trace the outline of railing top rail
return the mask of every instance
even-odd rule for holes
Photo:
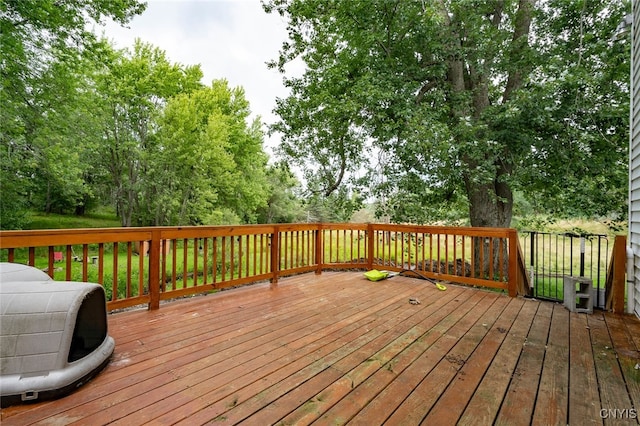
[[[366,230],[371,226],[376,231],[405,232],[439,234],[462,235],[484,237],[509,237],[516,234],[515,229],[507,228],[487,228],[417,225],[384,224],[376,223],[308,223],[299,224],[289,223],[287,224],[244,225],[190,226],[160,227],[89,228],[0,231],[0,249],[36,246],[46,246],[103,243],[121,241],[139,241],[150,240],[153,232],[160,233],[160,238],[166,239],[208,237],[221,236],[232,236],[273,233],[277,229],[283,232],[321,229],[336,230]]]
[[[298,224],[286,223],[276,225],[279,231],[284,232],[297,231],[301,231],[316,230],[320,228],[320,226],[325,226],[323,224],[315,223],[302,223]]]
[[[88,228],[0,231],[0,249],[39,246],[70,245],[114,242],[121,241],[139,241],[150,240],[153,232],[159,232],[161,239],[206,237],[221,236],[233,236],[275,232],[276,225],[246,225],[230,226],[223,225],[219,226],[188,226],[166,227],[133,227],[111,228]]]
[[[210,237],[227,236],[234,236],[260,234],[270,234],[274,233],[276,229],[276,225],[238,225],[236,226],[199,226],[177,227],[163,227],[159,229],[161,239],[188,238]]]
[[[88,228],[84,229],[37,230],[15,231],[0,231],[0,249],[29,247],[102,243],[122,241],[139,241],[151,239],[151,230],[140,228]]]
[[[373,224],[375,230],[398,232],[416,232],[421,233],[444,234],[463,235],[485,237],[505,237],[513,235],[517,232],[514,228],[499,228],[477,227],[433,226],[435,225],[410,225],[388,224],[379,224]]]
[[[599,233],[592,233],[588,232],[582,233],[568,231],[562,232],[541,231],[527,230],[523,230],[518,232],[523,238],[528,236],[532,234],[558,236],[575,238],[579,238],[583,237],[587,238],[596,237],[606,238],[608,239],[612,237],[612,235]]]
[[[322,223],[316,225],[321,225],[322,229],[335,230],[367,230],[369,224],[365,223]]]

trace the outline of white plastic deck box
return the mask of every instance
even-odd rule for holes
[[[106,303],[104,289],[98,284],[54,281],[45,273],[35,268],[20,264],[0,263],[0,391],[2,406],[60,396],[69,392],[87,381],[108,364],[116,343],[107,333]]]

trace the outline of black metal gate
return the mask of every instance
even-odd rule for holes
[[[557,301],[563,301],[563,279],[565,275],[588,278],[592,280],[595,293],[594,307],[603,308],[606,300],[605,285],[612,247],[609,236],[601,234],[551,233],[532,231],[525,231],[519,233],[525,261],[532,287],[532,293],[535,298]]]

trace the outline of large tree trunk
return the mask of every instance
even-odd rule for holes
[[[508,172],[503,166],[498,166],[494,182],[486,183],[479,183],[469,176],[465,175],[465,186],[469,203],[469,214],[471,226],[478,227],[492,227],[505,228],[510,226],[513,210],[513,194],[511,188],[504,180],[507,176]]]
[[[513,209],[513,195],[510,186],[503,180],[509,171],[499,165],[496,169],[496,179],[490,183],[478,183],[467,176],[465,183],[469,204],[470,225],[476,227],[489,227],[506,228],[510,226]],[[500,258],[508,260],[508,245],[506,241],[501,242],[496,238],[474,238],[472,247],[475,267],[475,276],[484,278],[495,279],[502,265],[502,277],[508,277],[508,262],[504,261],[500,266]],[[495,276],[489,276],[492,270]]]
[[[487,167],[486,163],[493,164],[494,176],[492,181],[487,181],[486,177],[473,176],[479,165],[473,158],[473,154],[464,153],[461,159],[463,165],[466,169],[463,174],[469,205],[470,225],[480,227],[509,227],[512,219],[513,204],[513,193],[506,179],[510,174],[513,166],[508,163],[508,152],[504,152],[502,156],[493,159],[485,157],[485,164],[479,167]],[[464,61],[459,58],[453,58],[448,61],[448,78],[454,107],[452,113],[454,121],[468,120],[469,116],[479,121],[486,109],[490,106],[488,74],[483,67],[492,62],[493,58],[485,58],[481,61],[474,60]],[[519,0],[509,55],[515,63],[524,55],[527,48],[533,12],[536,0]],[[523,85],[523,76],[529,72],[523,64],[523,69],[517,68],[510,72],[503,93],[502,102],[508,102],[513,92]],[[497,2],[492,24],[498,26],[502,17],[502,2]],[[462,40],[452,27],[454,37],[450,47],[456,52],[463,45]],[[471,102],[467,104],[454,102],[458,99],[464,99],[463,91],[469,93]],[[444,4],[442,2],[442,14],[447,24],[451,26]],[[477,143],[483,144],[482,136],[478,135]]]

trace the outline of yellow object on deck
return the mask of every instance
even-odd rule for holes
[[[390,274],[388,271],[381,271],[374,269],[364,273],[364,275],[368,280],[373,281],[379,281],[388,278]]]

